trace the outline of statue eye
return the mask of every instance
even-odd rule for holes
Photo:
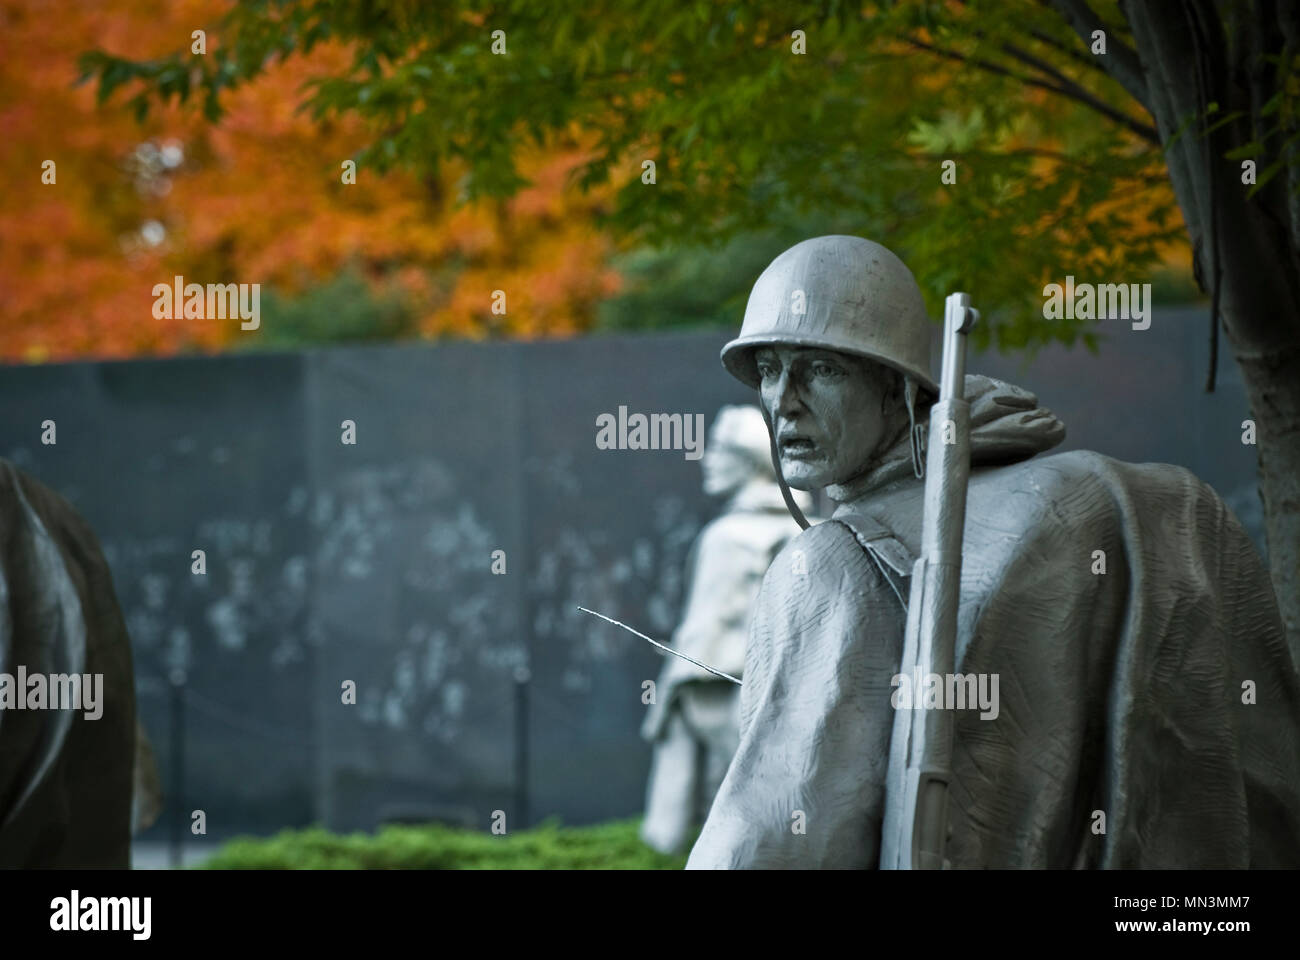
[[[839,375],[840,371],[838,367],[831,363],[823,361],[818,361],[812,366],[813,373],[817,376],[828,378],[834,377]]]

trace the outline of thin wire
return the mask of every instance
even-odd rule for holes
[[[578,609],[622,628],[647,641],[668,653],[686,660],[717,676],[726,679],[739,685],[743,685],[741,680],[707,665],[675,650],[655,640],[616,620],[586,608],[579,606]]]

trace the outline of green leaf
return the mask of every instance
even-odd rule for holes
[[[1249,159],[1264,151],[1265,147],[1259,140],[1253,140],[1225,153],[1224,158],[1230,160],[1234,160]]]

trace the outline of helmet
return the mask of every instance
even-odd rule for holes
[[[755,389],[761,384],[753,354],[758,347],[774,344],[818,347],[867,358],[897,370],[937,397],[940,392],[929,371],[930,324],[919,288],[910,270],[895,254],[877,243],[858,237],[831,235],[806,240],[781,253],[758,278],[749,298],[739,337],[724,346],[721,356],[723,366],[737,378]]]

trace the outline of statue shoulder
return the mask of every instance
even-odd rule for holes
[[[764,584],[764,589],[785,587],[791,589],[816,590],[826,587],[838,590],[841,578],[845,573],[860,569],[868,574],[872,567],[869,559],[852,531],[841,522],[828,521],[812,525],[787,541],[770,566]]]
[[[1178,465],[1154,463],[1129,463],[1089,450],[1075,450],[1013,464],[972,471],[967,512],[984,517],[1000,517],[1017,529],[1072,527],[1083,520],[1095,521],[1105,516],[1118,517],[1124,503],[1131,496],[1167,495],[1180,498],[1216,495],[1190,471]]]

